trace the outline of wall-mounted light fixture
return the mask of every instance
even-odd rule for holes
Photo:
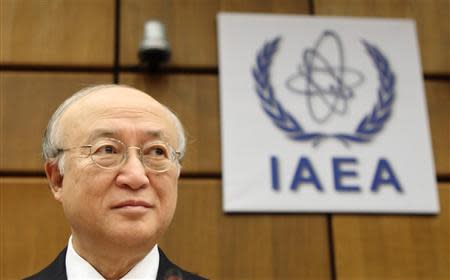
[[[143,40],[141,42],[138,55],[141,62],[142,63],[152,70],[157,70],[162,64],[167,62],[170,58],[171,53],[169,44],[166,38],[165,32],[165,28],[164,24],[159,21],[151,20],[145,23]]]

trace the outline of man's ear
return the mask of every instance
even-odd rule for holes
[[[48,181],[50,185],[50,188],[53,194],[55,199],[60,202],[61,202],[62,198],[62,187],[63,177],[61,174],[56,161],[49,160],[45,162],[45,170]]]
[[[182,167],[180,163],[178,161],[177,166],[177,178],[181,177],[180,176],[181,170]]]

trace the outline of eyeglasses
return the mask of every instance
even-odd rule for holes
[[[141,147],[132,146],[128,146],[119,140],[111,138],[105,138],[107,139],[102,139],[91,145],[86,145],[79,147],[60,149],[60,152],[74,150],[72,149],[89,148],[89,155],[93,162],[98,166],[105,169],[113,169],[122,165],[128,157],[128,149],[130,148],[138,150],[140,160],[144,166],[153,171],[159,173],[165,172],[170,168],[171,164],[177,161],[180,156],[180,152],[175,151],[168,143],[162,141],[150,142],[145,144]]]

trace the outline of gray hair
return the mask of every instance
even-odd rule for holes
[[[42,143],[42,154],[45,161],[54,161],[58,166],[60,174],[63,175],[64,171],[64,156],[61,152],[62,143],[61,134],[61,127],[59,126],[59,122],[64,112],[74,103],[84,97],[94,92],[107,88],[126,88],[135,89],[126,85],[106,84],[104,85],[98,85],[84,88],[75,93],[61,104],[53,114],[50,119],[44,133]],[[179,161],[183,159],[185,153],[186,143],[186,139],[183,125],[174,112],[170,110],[167,106],[161,104],[168,113],[174,124],[177,132],[178,152],[180,152]]]

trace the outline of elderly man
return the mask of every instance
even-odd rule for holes
[[[72,233],[67,246],[49,266],[29,279],[204,279],[181,269],[169,261],[162,251],[158,248],[157,243],[171,222],[176,207],[177,195],[177,183],[181,167],[179,162],[183,155],[185,147],[185,137],[181,123],[171,111],[146,94],[130,87],[114,85],[102,85],[81,90],[68,99],[59,107],[50,120],[44,136],[43,147],[45,170],[54,198],[61,203]]]

